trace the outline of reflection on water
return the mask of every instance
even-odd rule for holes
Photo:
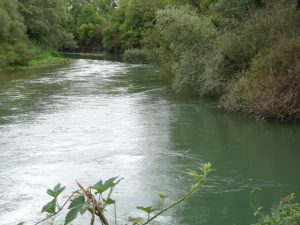
[[[253,220],[249,202],[250,188],[259,187],[264,190],[256,194],[257,203],[268,208],[281,196],[294,192],[300,194],[299,158],[300,126],[256,122],[239,115],[231,114],[217,109],[216,104],[211,102],[174,96],[169,89],[158,77],[159,71],[149,66],[139,66],[104,60],[75,59],[68,66],[0,75],[0,224],[14,224],[21,220],[38,220],[41,207],[48,199],[44,191],[59,182],[73,189],[77,180],[85,184],[94,184],[100,179],[119,175],[125,179],[116,190],[115,198],[119,203],[118,207],[121,222],[128,215],[139,215],[135,208],[136,205],[147,205],[157,202],[157,193],[164,192],[176,199],[189,188],[190,179],[183,172],[188,168],[195,167],[206,161],[213,162],[215,170],[206,187],[190,200],[158,220],[159,224],[188,225],[207,224],[250,224]]]

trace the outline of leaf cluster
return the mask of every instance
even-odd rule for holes
[[[73,192],[61,206],[58,204],[58,198],[66,188],[59,183],[52,189],[48,189],[47,194],[52,197],[52,200],[42,207],[42,213],[47,213],[47,217],[34,225],[36,225],[52,218],[59,213],[66,207],[69,208],[64,220],[64,225],[70,224],[72,222],[79,216],[89,212],[91,216],[90,225],[95,224],[96,218],[104,225],[109,225],[106,215],[106,207],[110,205],[114,205],[114,214],[115,224],[117,225],[116,201],[111,197],[116,186],[120,183],[121,179],[117,177],[113,177],[107,180],[100,180],[92,186],[86,187],[77,182],[78,189]],[[162,204],[160,207],[148,206],[137,206],[136,208],[147,214],[147,218],[129,216],[127,221],[133,225],[144,225],[148,224],[162,214],[172,208],[184,201],[199,189],[205,182],[208,175],[212,170],[211,167],[211,163],[206,163],[194,170],[189,170],[188,172],[195,180],[190,191],[182,196],[183,197],[167,206],[165,206],[165,201],[169,196],[160,192],[158,196]],[[17,224],[19,225],[23,225],[24,222]]]

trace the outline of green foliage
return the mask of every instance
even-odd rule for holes
[[[68,14],[65,8],[65,2],[61,0],[57,1],[20,0],[1,0],[0,5],[0,70],[15,68],[23,68],[35,61],[36,62],[42,58],[42,56],[47,56],[43,60],[43,66],[50,57],[49,51],[45,50],[45,48],[52,49],[56,49],[65,47],[69,48],[73,48],[76,44],[71,33],[69,33],[65,30],[65,26],[68,19]],[[50,60],[54,60],[53,56]]]
[[[27,32],[29,39],[33,40],[43,46],[52,48],[57,49],[61,49],[65,47],[67,42],[69,47],[73,37],[66,31],[67,22],[71,19],[69,14],[67,10],[67,5],[65,4],[65,0],[19,0],[20,4],[20,12],[24,18],[24,22],[27,28]]]
[[[158,6],[157,7],[157,2],[153,1],[143,0],[129,0],[127,6],[125,10],[125,16],[124,23],[121,27],[125,48],[129,49],[130,48],[141,48],[142,33],[146,24],[151,23],[152,23],[155,18],[155,12]]]
[[[299,119],[299,83],[296,69],[299,64],[299,57],[290,59],[299,50],[294,45],[294,53],[284,54],[275,51],[277,44],[285,52],[287,48],[291,48],[289,43],[297,39],[300,33],[300,15],[295,0],[236,0],[200,1],[194,0],[178,1],[174,0],[176,5],[183,5],[188,4],[192,9],[185,7],[174,8],[170,7],[157,12],[154,25],[149,27],[144,33],[144,43],[153,61],[172,74],[173,78],[173,87],[175,91],[196,95],[207,96],[216,96],[221,98],[221,104],[228,109],[237,110],[255,114],[258,118]],[[279,73],[286,75],[278,76],[268,76],[274,69],[266,60],[272,54],[277,58],[272,65],[282,65],[281,61],[286,61],[288,70]],[[260,70],[257,66],[259,61],[261,65]]]
[[[149,58],[145,50],[135,49],[130,49],[125,51],[123,58],[124,61],[130,63],[134,63],[138,64],[142,63],[144,64],[149,62]]]
[[[16,225],[24,225],[25,223],[26,222],[21,222]]]
[[[213,5],[217,2],[219,2],[216,0],[171,0],[171,3],[175,3],[177,5],[188,5],[195,9],[200,15],[200,13],[204,13]]]
[[[25,29],[26,29],[23,23],[23,19],[18,10],[18,1],[16,0],[4,0],[0,1],[0,19],[1,17],[0,24],[0,43],[4,42],[8,44],[13,44],[19,41],[23,41],[24,42],[25,41],[21,39],[26,39],[25,34]]]
[[[45,205],[43,207],[41,213],[45,212],[51,215],[56,213],[56,210],[58,206],[57,201],[58,196],[65,190],[65,187],[61,187],[60,183],[59,185],[58,183],[53,189],[49,189],[47,190],[47,194],[52,197],[53,197],[53,199]]]
[[[63,204],[62,206],[59,206],[57,198],[66,189],[59,184],[52,189],[47,189],[47,194],[54,198],[43,207],[42,212],[48,214],[46,218],[36,223],[39,224],[53,218],[56,215],[61,212],[69,202],[68,211],[65,217],[64,224],[65,225],[69,224],[75,220],[79,214],[82,215],[88,212],[91,214],[90,224],[95,224],[96,216],[102,224],[109,225],[109,224],[105,214],[107,205],[114,205],[114,214],[115,224],[117,224],[116,211],[116,201],[111,198],[112,193],[121,180],[117,177],[113,177],[105,181],[101,180],[90,187],[86,188],[81,185],[82,184],[77,183],[79,189],[74,191]],[[205,182],[208,175],[211,171],[211,164],[209,163],[204,164],[195,171],[193,170],[192,176],[196,179],[190,191],[177,201],[164,208],[164,203],[161,208],[156,208],[152,206],[145,207],[143,206],[137,206],[136,208],[146,213],[147,214],[147,218],[129,216],[127,221],[133,225],[144,225],[148,224],[160,215],[184,201],[194,193],[200,189],[200,188]],[[160,199],[163,200],[169,196],[163,194],[159,194]],[[24,222],[17,224],[22,225],[25,223]],[[96,190],[93,195],[92,190]]]
[[[94,25],[90,23],[86,24],[82,24],[78,29],[79,40],[81,44],[85,45],[89,45],[101,43],[102,37],[102,31],[101,26],[97,25]]]
[[[82,216],[89,208],[90,204],[89,200],[86,201],[84,195],[80,195],[73,200],[72,201],[68,208],[69,210],[65,218],[65,224],[69,224],[70,223],[74,220],[75,220],[79,212]]]
[[[142,206],[137,206],[136,208],[145,212],[148,214],[150,214],[154,212],[159,210],[160,209],[154,208],[153,207],[153,206],[144,207]]]
[[[253,225],[298,225],[300,220],[300,204],[294,202],[295,198],[295,194],[289,194],[291,195],[285,197],[281,199],[277,207],[272,208],[271,213],[267,215],[262,216],[262,217],[259,222],[259,223]]]
[[[55,198],[57,198],[65,189],[65,187],[61,187],[61,184],[60,183],[56,185],[53,190],[49,189],[47,190],[47,194]]]
[[[54,198],[53,200],[49,202],[43,207],[41,212],[44,213],[42,212],[46,212],[50,214],[51,214],[55,213],[56,205],[56,201]]]
[[[159,197],[163,200],[169,196],[167,195],[165,195],[161,193],[160,192]]]
[[[222,100],[222,104],[229,109],[234,110],[242,111],[256,115],[258,118],[263,119],[274,118],[282,120],[287,119],[300,119],[300,114],[299,110],[300,100],[299,90],[300,84],[300,60],[300,39],[299,37],[295,39],[284,39],[275,43],[273,47],[264,53],[259,55],[253,59],[249,70],[241,74],[241,78],[232,83],[227,93]]]
[[[273,118],[286,119],[299,118],[298,92],[299,86],[298,78],[294,59],[289,62],[287,76],[270,76],[270,67],[263,68],[272,54],[281,62],[285,61],[284,57],[290,57],[294,55],[276,53],[276,44],[283,50],[290,47],[290,42],[294,43],[300,34],[300,22],[299,0],[158,0],[152,1],[143,0],[1,0],[0,5],[0,70],[15,67],[20,67],[56,62],[49,52],[53,50],[70,49],[79,48],[83,50],[104,50],[110,52],[121,52],[125,51],[124,60],[132,63],[146,63],[150,60],[169,72],[175,92],[204,96],[215,96],[221,99],[221,104],[228,109],[237,110],[255,114],[258,118]]]
[[[103,49],[110,52],[119,52],[125,49],[138,48],[142,48],[142,35],[147,26],[153,24],[155,17],[155,13],[158,8],[164,7],[166,0],[158,0],[154,1],[142,0],[122,0],[117,2],[112,0],[93,0],[89,1],[81,0],[70,0],[69,3],[70,12],[74,19],[71,26],[74,35],[83,49],[93,46],[97,47],[97,49]]]
[[[91,187],[96,190],[96,194],[101,194],[108,190],[108,189],[112,189],[113,188],[119,183],[121,179],[118,179],[118,177],[114,177],[104,182],[101,180],[93,186]]]
[[[233,32],[228,32],[222,39],[221,46],[220,46],[222,53],[222,59],[219,65],[219,70],[222,75],[227,78],[231,78],[237,75],[241,72],[248,69],[253,58],[259,53],[270,47],[283,36],[290,36],[292,37],[300,31],[300,28],[297,21],[299,21],[299,14],[295,13],[294,5],[286,5],[286,3],[270,3],[267,8],[265,8],[258,10],[237,30]]]
[[[142,224],[145,220],[141,217],[135,217],[129,216],[128,218],[128,222],[132,223],[133,224]]]
[[[103,31],[103,36],[102,43],[103,47],[106,51],[116,53],[120,52],[123,48],[122,43],[122,35],[120,30],[120,26],[116,23],[108,22],[107,21]]]
[[[236,29],[245,20],[255,11],[257,6],[258,7],[264,5],[265,1],[266,0],[238,0],[240,1],[234,0],[219,0],[212,6],[211,11],[213,11],[213,15],[214,23],[218,26],[222,28]]]
[[[204,16],[199,17],[194,10],[187,7],[182,7],[180,8],[168,8],[157,12],[156,21],[157,19],[154,29],[150,29],[145,35],[145,39],[144,40],[146,48],[152,53],[152,57],[156,62],[167,70],[172,72],[175,76],[174,84],[173,86],[176,91],[181,92],[197,94],[205,94],[209,92],[213,92],[213,90],[208,90],[209,86],[205,84],[209,83],[209,82],[204,75],[206,70],[206,60],[211,57],[214,41],[217,35],[217,31],[209,18]]]

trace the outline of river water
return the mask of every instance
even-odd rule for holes
[[[293,192],[300,196],[300,125],[258,122],[243,115],[225,112],[217,107],[215,102],[184,97],[175,95],[170,88],[160,77],[160,72],[152,66],[131,65],[98,55],[92,56],[80,55],[63,66],[1,74],[0,79],[0,224],[15,224],[20,221],[27,221],[31,224],[41,218],[40,209],[49,199],[46,194],[46,189],[60,182],[68,187],[66,193],[74,188],[76,180],[85,185],[91,185],[102,179],[117,176],[124,178],[118,187],[113,197],[118,203],[119,224],[124,224],[126,216],[144,216],[134,206],[157,204],[157,193],[169,194],[170,198],[167,202],[178,198],[189,189],[192,181],[184,172],[189,168],[193,169],[205,162],[211,161],[215,170],[202,190],[186,202],[158,219],[156,224],[171,225],[248,225],[255,221],[249,202],[249,195],[252,188],[260,188],[253,197],[253,202],[258,206],[263,206],[266,212],[282,197]],[[87,224],[82,217],[76,224]]]

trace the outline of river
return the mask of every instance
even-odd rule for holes
[[[102,179],[117,176],[124,178],[117,188],[113,198],[117,200],[117,206],[120,223],[124,225],[126,216],[143,215],[134,206],[157,204],[158,192],[170,195],[169,201],[177,199],[190,188],[191,178],[184,172],[189,168],[193,169],[205,162],[212,161],[214,170],[203,189],[182,205],[172,210],[158,219],[156,224],[171,225],[248,225],[255,221],[249,202],[249,195],[252,188],[261,188],[253,195],[253,202],[258,206],[263,206],[266,212],[282,197],[293,192],[300,195],[300,125],[260,122],[239,114],[226,112],[218,108],[215,102],[184,97],[174,94],[170,88],[160,77],[160,71],[151,66],[126,64],[100,54],[91,56],[85,55],[78,55],[65,65],[35,70],[29,70],[0,74],[0,225],[16,224],[21,221],[29,221],[28,225],[42,218],[39,213],[43,205],[49,200],[45,191],[59,182],[68,187],[66,193],[71,191],[77,180],[86,185],[91,185]],[[76,224],[87,224],[82,217]]]

